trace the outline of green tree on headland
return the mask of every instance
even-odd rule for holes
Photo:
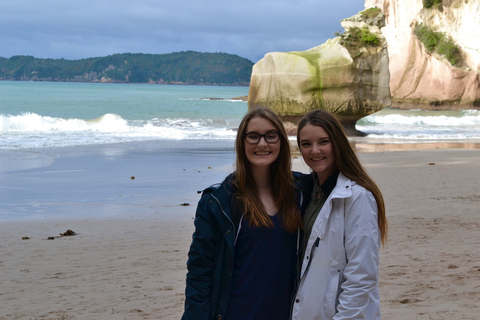
[[[204,53],[189,51],[166,54],[134,54],[130,53],[109,55],[111,56],[75,60],[55,59],[40,59],[29,56],[14,56],[8,59],[0,57],[0,80],[56,81],[97,82],[140,83],[220,85],[249,85],[253,62],[235,55],[224,53]]]

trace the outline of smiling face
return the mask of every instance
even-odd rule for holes
[[[313,171],[317,173],[321,184],[332,174],[337,170],[335,163],[335,155],[334,155],[332,143],[328,134],[322,127],[310,124],[306,124],[299,132],[299,139],[300,151],[305,162]]]
[[[261,168],[268,169],[271,164],[278,158],[280,151],[280,147],[281,145],[280,140],[274,143],[267,143],[263,136],[258,143],[251,144],[244,140],[245,154],[253,169],[257,169]],[[254,132],[263,135],[272,132],[277,132],[277,128],[269,120],[259,117],[255,117],[250,120],[245,131],[246,134]]]

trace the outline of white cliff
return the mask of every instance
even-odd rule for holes
[[[365,0],[365,8],[376,7],[382,9],[386,18],[386,27],[382,28],[382,32],[388,43],[390,79],[390,88],[394,105],[399,107],[452,108],[467,108],[480,107],[480,0],[443,0],[441,5],[428,9],[423,8],[423,0]],[[444,57],[434,53],[428,53],[422,44],[412,32],[415,22],[422,23],[437,32],[441,32],[452,38],[461,49],[463,58],[461,64],[455,67],[450,64]]]

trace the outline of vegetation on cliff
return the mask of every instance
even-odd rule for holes
[[[442,0],[423,0],[423,4],[424,8],[431,8],[436,5],[442,3]]]
[[[361,28],[357,27],[352,27],[347,30],[343,33],[335,33],[335,37],[336,36],[340,38],[340,44],[344,46],[351,54],[354,59],[360,57],[363,53],[362,48],[369,46],[378,46],[380,43],[378,36],[370,31],[370,29],[366,26]]]
[[[354,27],[350,28],[349,30],[344,33],[335,33],[336,36],[340,37],[340,43],[345,46],[368,46],[366,45],[374,46],[378,45],[379,41],[377,36],[371,32],[367,26],[362,27],[364,28]]]
[[[461,52],[459,48],[453,40],[444,33],[434,31],[430,28],[424,24],[416,22],[414,28],[414,33],[419,40],[423,43],[427,51],[431,53],[435,52],[446,57],[446,59],[450,62],[452,66],[458,66],[461,62]]]
[[[379,40],[377,35],[371,32],[368,26],[365,25],[361,28],[357,27],[353,27],[349,28],[343,33],[335,33],[335,36],[340,37],[340,42],[343,46],[351,48],[355,48],[369,46],[375,46],[379,45]],[[360,14],[363,20],[366,21],[373,19],[375,19],[378,15],[382,13],[381,9],[374,7],[363,11]]]
[[[8,59],[0,57],[0,80],[51,81],[100,82],[135,83],[222,85],[249,85],[253,62],[235,55],[224,53],[203,53],[190,51],[165,54],[134,54],[130,53],[109,55],[111,56],[75,60],[55,59],[41,59],[30,56],[14,56]]]
[[[363,19],[364,18],[366,20],[372,19],[376,17],[382,12],[381,9],[380,9],[376,7],[372,7],[372,8],[367,9],[363,11],[360,13]]]

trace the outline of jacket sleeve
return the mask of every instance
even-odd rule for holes
[[[372,194],[368,191],[362,188],[345,202],[345,251],[347,262],[344,271],[344,280],[341,286],[341,292],[338,303],[337,312],[333,319],[366,319],[365,315],[367,307],[371,308],[373,304],[378,304],[373,308],[379,308],[379,300],[377,288],[378,284],[378,276],[380,241],[380,233],[377,220],[378,212],[376,202]]]
[[[217,221],[208,206],[211,197],[208,194],[203,196],[198,205],[194,222],[195,230],[193,234],[192,241],[188,255],[185,297],[185,308],[182,320],[203,319],[210,319],[210,312],[214,256],[219,232]]]

